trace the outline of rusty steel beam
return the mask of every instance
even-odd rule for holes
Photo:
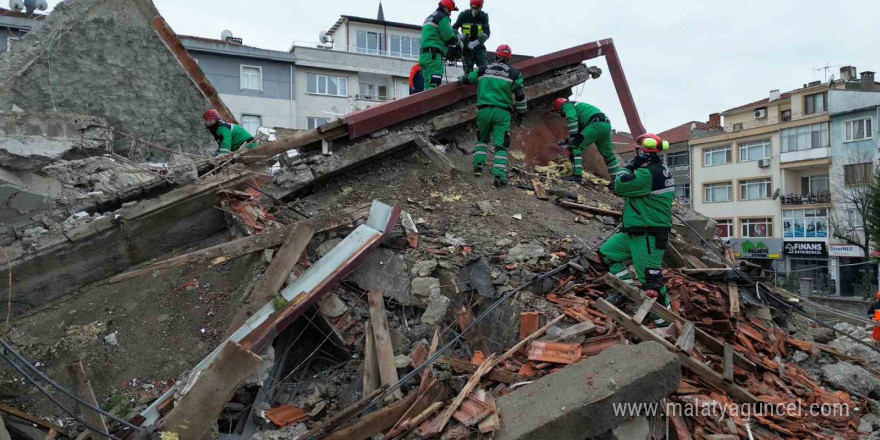
[[[344,119],[347,125],[349,138],[354,139],[424,114],[444,108],[476,94],[476,86],[450,83],[429,91],[350,114]],[[631,133],[636,137],[645,132],[615,47],[613,39],[604,39],[527,60],[517,63],[514,67],[521,71],[526,79],[568,66],[575,65],[587,60],[605,55],[609,70]]]

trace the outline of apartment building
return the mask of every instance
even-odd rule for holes
[[[11,52],[15,44],[23,38],[30,31],[42,26],[45,15],[13,11],[5,8],[0,8],[0,55]]]
[[[252,131],[261,126],[297,129],[312,129],[353,112],[409,95],[409,72],[418,59],[422,26],[384,20],[384,12],[381,7],[377,19],[343,15],[313,43],[294,42],[287,52],[267,50],[249,46],[226,33],[219,39],[181,36],[182,43],[199,64],[226,104],[244,126]],[[454,80],[463,73],[461,66],[448,66],[447,77]]]
[[[833,211],[839,195],[832,185],[833,145],[844,144],[842,125],[832,121],[831,102],[843,109],[859,105],[851,93],[843,93],[851,81],[843,79],[826,83],[814,82],[787,93],[772,90],[767,98],[722,112],[724,132],[703,134],[691,140],[692,186],[695,190],[693,208],[719,222],[718,236],[730,239],[738,255],[786,275],[793,288],[799,289],[800,281],[809,291],[852,293],[851,286],[841,286],[836,272],[831,265],[837,262],[829,253],[829,247],[838,244],[832,225],[837,218]],[[865,179],[866,167],[860,163],[845,166],[852,179]],[[841,156],[852,149],[841,145]],[[874,90],[858,90],[863,94]]]

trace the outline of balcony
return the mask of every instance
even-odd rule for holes
[[[811,160],[825,159],[831,157],[831,151],[830,147],[822,147],[818,148],[813,148],[809,149],[785,152],[780,155],[780,162],[784,164],[787,163],[797,162]]]
[[[783,206],[789,207],[803,205],[826,205],[831,203],[831,191],[824,191],[817,194],[810,193],[806,194],[790,194],[782,195],[779,199]]]
[[[776,114],[769,114],[765,117],[752,119],[744,122],[728,124],[725,125],[725,133],[733,133],[780,124],[788,124],[797,121],[822,116],[828,115],[828,111],[821,111],[812,113],[802,113],[780,112]]]

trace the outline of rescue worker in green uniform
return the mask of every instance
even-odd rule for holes
[[[459,31],[460,30],[464,37],[460,37],[466,44],[463,55],[463,67],[465,74],[473,70],[475,63],[477,68],[488,65],[487,50],[485,45],[490,36],[490,30],[488,14],[482,11],[484,2],[483,0],[470,0],[471,10],[459,14],[453,26],[454,30]]]
[[[558,98],[554,103],[554,111],[566,119],[568,126],[569,138],[558,143],[568,146],[573,163],[573,175],[565,178],[563,180],[581,183],[583,171],[583,159],[582,152],[592,144],[595,144],[598,150],[603,157],[612,182],[625,171],[620,167],[619,160],[613,149],[610,119],[596,107],[587,103],[579,102],[571,102],[564,98]]]
[[[500,45],[495,53],[497,60],[490,64],[472,71],[458,79],[463,84],[478,84],[477,101],[477,120],[478,140],[476,144],[473,161],[474,174],[478,177],[482,175],[488,152],[488,145],[491,140],[495,150],[492,172],[494,178],[492,183],[497,189],[507,185],[508,150],[510,145],[511,112],[515,109],[517,125],[521,124],[527,110],[527,102],[524,90],[522,73],[508,65],[512,52],[508,45]]]
[[[664,165],[660,153],[668,148],[669,143],[652,134],[645,134],[636,139],[636,155],[614,182],[614,191],[624,199],[622,230],[603,245],[598,252],[602,261],[609,266],[610,272],[628,284],[634,284],[626,263],[631,260],[638,279],[649,297],[658,298],[658,302],[668,307],[669,303],[662,277],[662,264],[672,225],[672,208],[675,195],[674,179]]]
[[[441,0],[437,8],[425,21],[422,28],[420,54],[418,63],[424,80],[424,91],[431,90],[441,85],[443,76],[445,72],[444,63],[448,50],[449,45],[457,41],[461,44],[458,36],[451,26],[451,11],[459,11],[453,0]]]
[[[245,129],[241,126],[225,122],[217,110],[209,109],[203,116],[206,128],[210,131],[219,146],[219,155],[224,155],[236,151],[242,147],[249,149],[255,148],[256,144],[252,135]]]

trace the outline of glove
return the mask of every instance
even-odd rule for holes
[[[521,126],[522,125],[524,121],[525,115],[524,113],[516,113],[515,120],[515,122],[516,124]]]
[[[476,48],[481,44],[480,40],[474,40],[467,45],[468,49],[472,51]]]
[[[574,146],[580,145],[582,144],[585,138],[582,134],[578,133],[569,138],[571,146],[572,145],[576,145]]]
[[[462,84],[467,84],[467,77],[466,75],[462,75],[458,77],[458,82]]]
[[[632,159],[629,164],[624,167],[632,172],[641,167],[648,162],[648,158],[638,155]]]
[[[459,42],[464,43],[467,41],[467,37],[462,33],[458,33],[457,38]]]

